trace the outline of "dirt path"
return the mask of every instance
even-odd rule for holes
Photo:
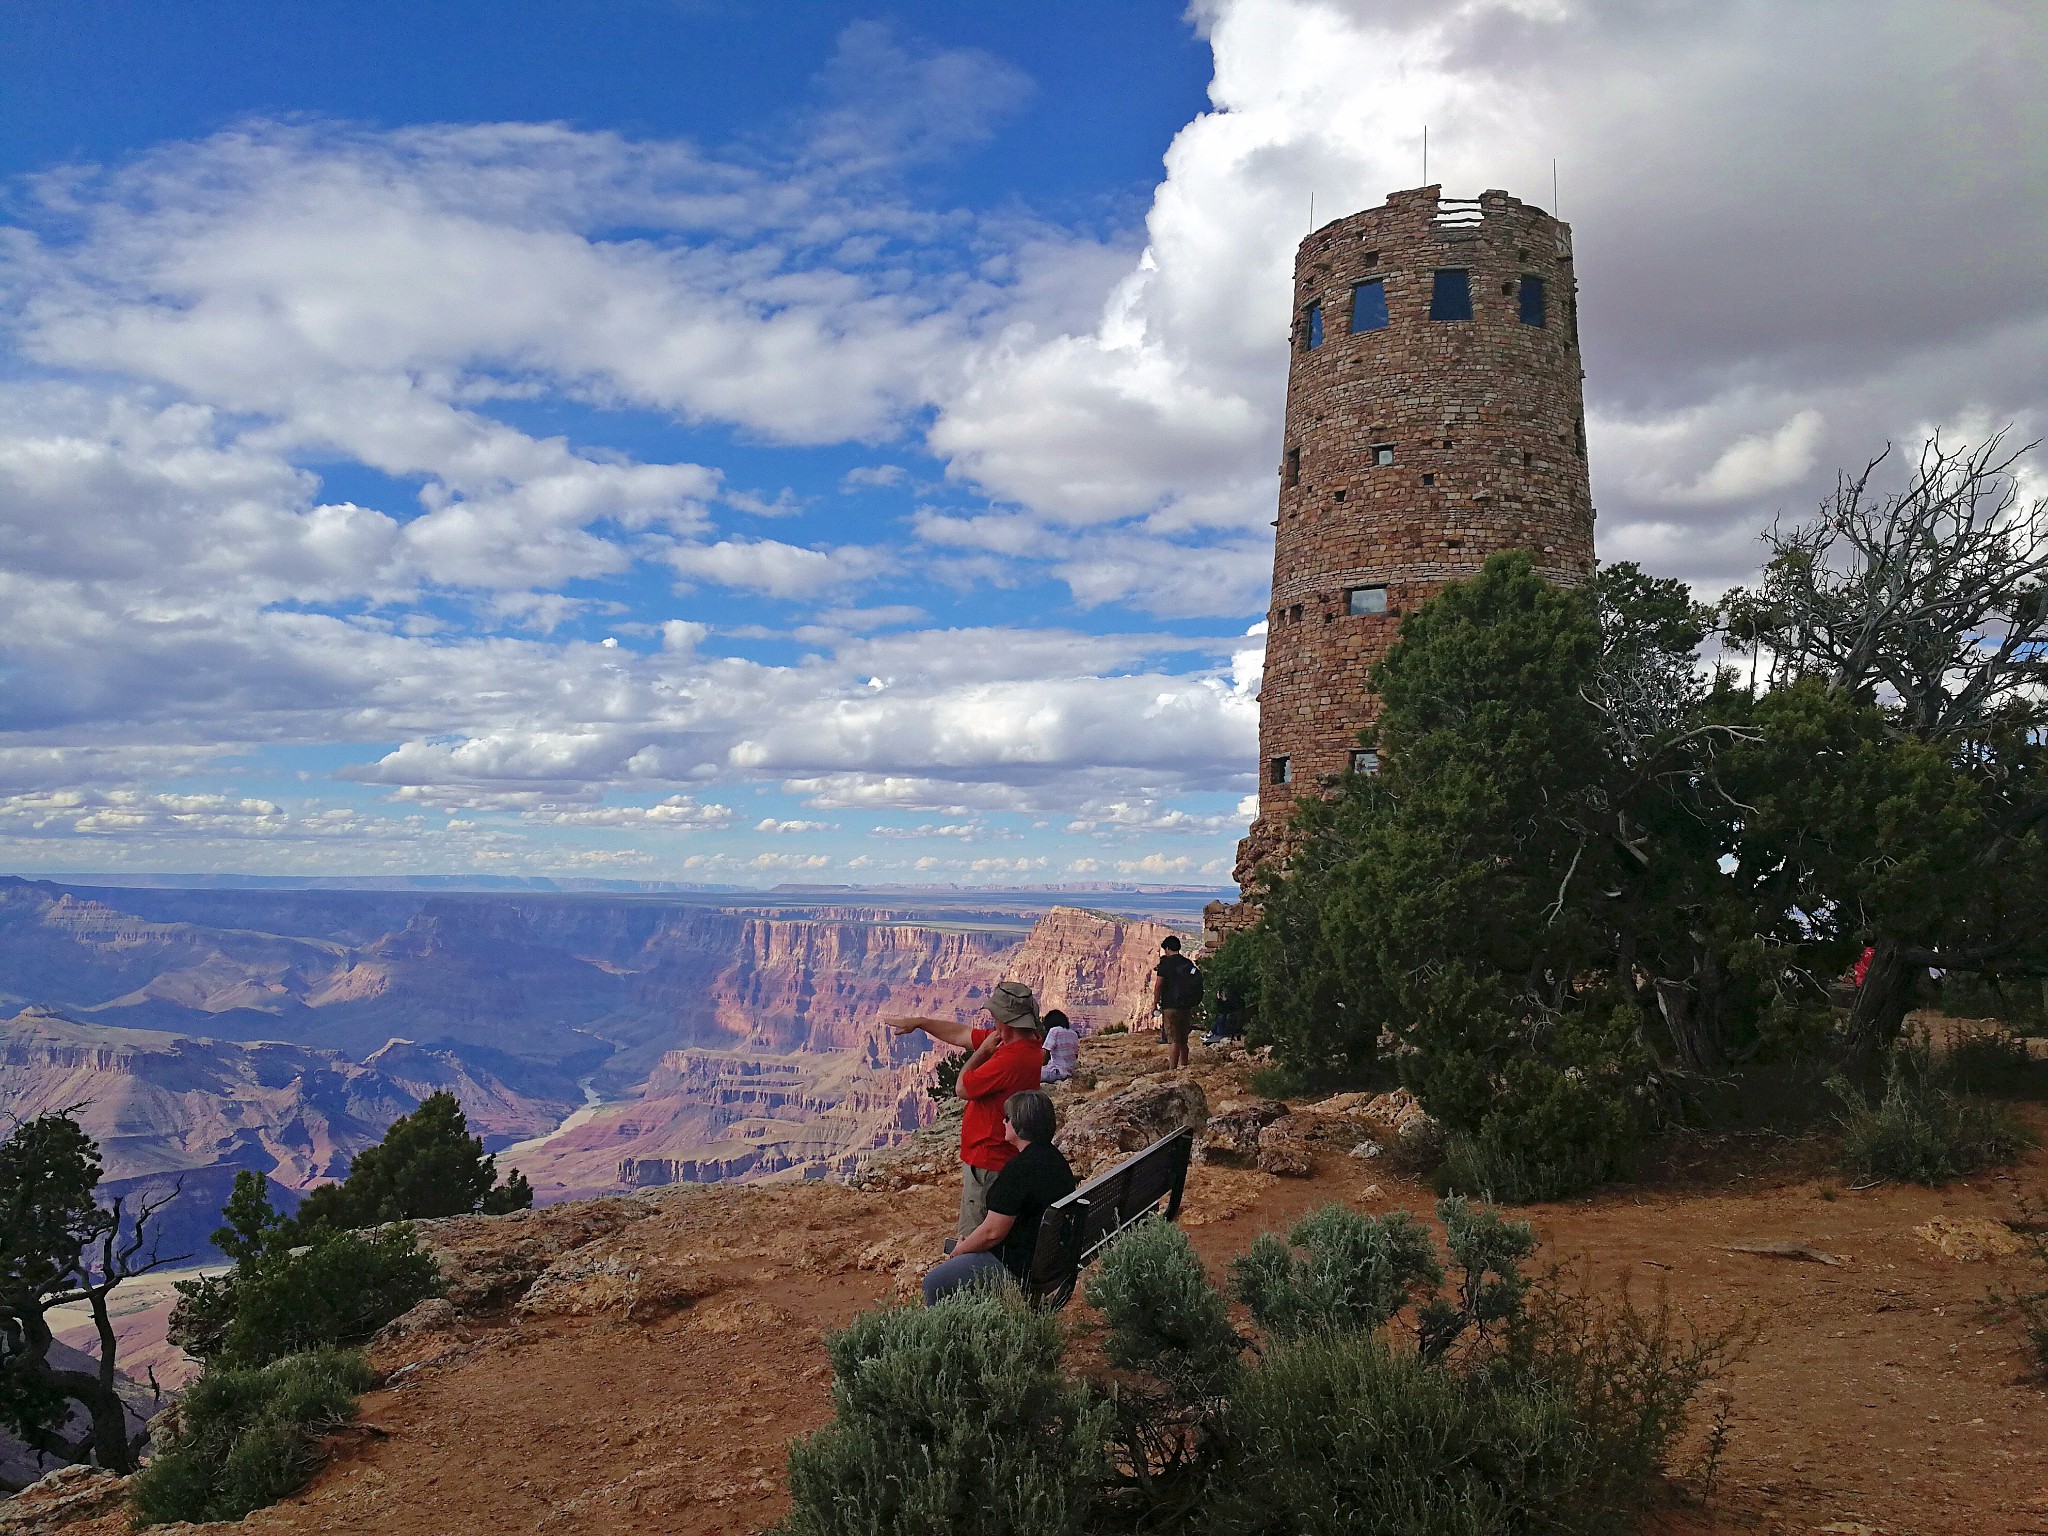
[[[589,1273],[524,1317],[414,1346],[426,1363],[365,1400],[361,1426],[339,1438],[328,1466],[302,1496],[249,1518],[240,1531],[439,1536],[451,1531],[731,1536],[760,1531],[783,1512],[786,1442],[829,1417],[829,1385],[821,1338],[913,1273],[950,1229],[953,1190],[942,1185],[883,1194],[812,1184],[771,1191],[713,1191],[660,1205],[660,1213],[577,1251]],[[1733,1396],[1730,1436],[1708,1510],[1677,1506],[1658,1522],[1660,1536],[1764,1532],[1955,1536],[2048,1533],[2048,1402],[2013,1334],[1986,1314],[1987,1288],[2019,1279],[2018,1258],[1949,1258],[1914,1230],[1932,1219],[2012,1216],[2021,1191],[2048,1192],[2048,1158],[2037,1152],[2016,1173],[1934,1191],[1889,1185],[1858,1193],[1813,1168],[1813,1148],[1752,1146],[1711,1154],[1664,1186],[1527,1209],[1551,1259],[1576,1262],[1598,1286],[1627,1281],[1646,1302],[1659,1290],[1702,1323],[1754,1318],[1765,1337],[1722,1384]],[[1330,1199],[1426,1211],[1429,1192],[1346,1155],[1324,1152],[1306,1180],[1197,1166],[1190,1187],[1187,1227],[1204,1259],[1219,1267],[1261,1232]],[[1810,1248],[1842,1263],[1731,1250],[1775,1246]],[[1232,1085],[1206,1070],[1212,1101]],[[1067,1316],[1076,1329],[1091,1326],[1079,1302]],[[114,1519],[78,1531],[120,1531]]]

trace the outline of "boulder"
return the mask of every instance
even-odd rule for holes
[[[1283,1177],[1307,1177],[1313,1172],[1313,1161],[1308,1134],[1309,1127],[1303,1116],[1288,1115],[1267,1124],[1258,1134],[1257,1165],[1262,1172]]]
[[[1287,1115],[1287,1107],[1279,1101],[1262,1099],[1242,1102],[1226,1101],[1218,1106],[1218,1112],[1209,1118],[1200,1137],[1199,1155],[1203,1161],[1231,1166],[1252,1167],[1257,1165],[1260,1151],[1259,1136],[1267,1126]]]
[[[1096,1099],[1077,1104],[1055,1139],[1080,1179],[1085,1180],[1176,1129],[1205,1127],[1209,1117],[1206,1098],[1200,1086],[1190,1079],[1146,1075]]]
[[[101,1468],[83,1465],[68,1465],[53,1470],[12,1498],[0,1503],[0,1532],[7,1536],[40,1536],[59,1531],[79,1521],[95,1518],[115,1510],[125,1499],[130,1479]]]

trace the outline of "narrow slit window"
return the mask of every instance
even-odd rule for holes
[[[1378,751],[1370,749],[1358,749],[1351,752],[1351,771],[1360,774],[1373,774],[1379,772],[1380,764]]]
[[[1347,605],[1348,613],[1353,616],[1377,615],[1386,613],[1388,608],[1388,592],[1384,585],[1349,588]]]
[[[1389,324],[1384,279],[1376,279],[1354,285],[1352,295],[1351,329],[1354,334],[1387,328]]]
[[[1289,622],[1297,625],[1302,621],[1304,609],[1302,604],[1292,604],[1289,610]]]
[[[1304,326],[1305,346],[1306,350],[1314,350],[1322,345],[1324,337],[1322,306],[1319,301],[1309,305],[1305,313]]]
[[[1470,272],[1465,269],[1437,269],[1434,273],[1429,318],[1435,321],[1470,321],[1473,316],[1470,286]]]
[[[1392,444],[1379,444],[1372,447],[1373,463],[1378,466],[1392,465],[1395,461],[1394,448]]]
[[[1288,449],[1285,460],[1284,483],[1290,487],[1298,486],[1300,482],[1301,460],[1301,452],[1299,448]]]
[[[1547,324],[1545,287],[1542,277],[1525,275],[1520,279],[1519,292],[1519,317],[1522,324],[1544,328]]]
[[[1285,785],[1291,783],[1292,779],[1291,757],[1285,756],[1271,758],[1269,766],[1269,781],[1276,785]]]

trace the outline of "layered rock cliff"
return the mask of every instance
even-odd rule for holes
[[[697,992],[671,1000],[681,1018],[705,998],[716,999],[712,1025],[694,1038],[723,1034],[730,1043],[713,1048],[696,1045],[663,1053],[627,1101],[607,1107],[520,1158],[543,1200],[657,1185],[775,1177],[810,1179],[849,1171],[861,1153],[893,1145],[935,1117],[937,1107],[925,1091],[938,1048],[923,1034],[899,1038],[880,1025],[883,1015],[904,1014],[970,1020],[998,980],[1025,980],[1045,1008],[1062,1007],[1084,1032],[1138,1021],[1148,1013],[1150,978],[1167,926],[1056,907],[1020,941],[888,922],[742,919],[725,965],[706,970],[699,950],[689,953]]]
[[[882,904],[730,909],[635,898],[226,892],[81,892],[46,882],[0,878],[0,1001],[44,1005],[5,1028],[9,1069],[0,1107],[19,1113],[85,1101],[108,1148],[110,1178],[214,1170],[193,1187],[212,1193],[238,1167],[260,1167],[288,1191],[334,1176],[395,1117],[438,1088],[453,1090],[491,1147],[539,1139],[515,1158],[546,1198],[657,1183],[819,1176],[914,1129],[930,1116],[928,1039],[889,1036],[878,1019],[901,1013],[968,1019],[998,979],[1016,977],[1087,1030],[1139,1017],[1164,925],[1057,907],[1034,923],[1018,911],[950,911],[934,919]],[[607,1101],[549,1137],[586,1088]],[[271,902],[282,932],[262,927]]]

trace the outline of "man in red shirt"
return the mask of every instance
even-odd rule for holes
[[[1006,1135],[1003,1106],[1011,1094],[1039,1088],[1044,1055],[1040,1039],[1040,1021],[1031,989],[1021,982],[1003,981],[994,989],[984,1010],[992,1017],[994,1028],[980,1028],[959,1022],[907,1016],[889,1017],[882,1021],[899,1036],[920,1029],[933,1038],[972,1052],[957,1079],[956,1092],[965,1103],[961,1132],[963,1183],[957,1234],[961,1238],[978,1229],[987,1214],[987,1194],[997,1175],[1017,1152]]]

